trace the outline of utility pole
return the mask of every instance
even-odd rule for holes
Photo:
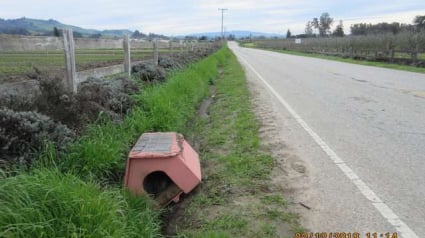
[[[222,18],[221,29],[221,33],[222,41],[224,41],[224,29],[223,25],[224,15],[224,11],[229,10],[225,8],[219,8],[218,11],[219,9],[222,13]]]

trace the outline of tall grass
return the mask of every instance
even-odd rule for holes
[[[24,174],[0,180],[0,228],[0,237],[159,237],[160,228],[156,212],[150,209],[146,199],[134,198],[116,189],[102,191],[97,184],[90,182],[84,182],[75,176],[68,174],[63,174],[55,170],[42,169],[34,171],[30,174]]]
[[[175,73],[170,77],[166,83],[153,87],[147,88],[140,94],[135,96],[137,103],[137,108],[128,115],[122,123],[107,122],[90,126],[85,133],[70,149],[68,155],[63,158],[60,164],[61,169],[65,171],[72,171],[82,177],[94,177],[98,179],[120,182],[124,170],[126,157],[132,145],[143,132],[154,131],[181,131],[184,126],[194,113],[199,103],[208,93],[208,83],[217,76],[217,65],[224,60],[224,52],[221,50],[206,59],[192,65],[185,71]]]
[[[173,74],[165,84],[149,88],[135,96],[138,106],[120,123],[108,121],[90,125],[79,139],[69,147],[66,154],[58,155],[52,145],[46,144],[45,152],[40,154],[39,161],[31,172],[9,177],[0,173],[0,237],[160,237],[159,212],[152,210],[147,197],[135,197],[120,189],[127,153],[141,133],[149,131],[181,131],[187,122],[193,115],[199,102],[208,94],[208,83],[217,76],[217,65],[224,62],[224,49],[211,56],[192,65],[188,69]]]

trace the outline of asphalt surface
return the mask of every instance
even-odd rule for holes
[[[264,87],[263,93],[270,94],[270,100],[279,116],[275,119],[281,126],[285,139],[309,167],[311,179],[311,195],[304,201],[310,204],[312,209],[303,213],[304,226],[313,232],[360,232],[365,238],[365,233],[370,232],[384,233],[389,232],[398,232],[398,237],[425,237],[425,74],[414,73],[283,54],[260,50],[238,47],[236,43],[230,41],[229,45],[245,68],[249,80],[261,83]],[[334,159],[343,161],[341,166]],[[264,80],[272,89],[265,87]],[[326,145],[319,145],[317,140],[321,141]],[[357,176],[350,177],[351,172]]]

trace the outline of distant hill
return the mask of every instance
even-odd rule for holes
[[[232,35],[236,38],[238,39],[246,37],[259,37],[263,36],[268,38],[273,37],[283,37],[283,35],[272,33],[256,32],[246,31],[234,30],[236,31],[225,32],[226,37],[227,36]],[[211,39],[212,38],[220,37],[221,36],[221,32],[205,32],[203,33],[198,33],[190,34],[189,36],[200,38],[199,37],[205,36]]]
[[[75,26],[64,24],[53,19],[45,20],[27,18],[23,18],[15,19],[10,19],[6,20],[0,18],[0,33],[8,34],[31,35],[52,35],[54,27],[59,29],[70,28],[77,34],[81,34],[83,36],[101,35],[104,36],[121,36],[125,34],[132,34],[133,32],[129,30],[105,30],[101,31],[92,29],[87,29]]]
[[[17,19],[0,19],[0,34],[34,35],[53,35],[53,30],[56,26],[57,29],[72,28],[75,37],[112,37],[116,36],[120,37],[126,34],[132,35],[135,34],[135,37],[160,38],[167,38],[166,36],[149,33],[148,35],[138,32],[139,31],[134,32],[125,29],[107,30],[102,31],[93,29],[87,29],[71,25],[64,24],[58,21],[51,19],[48,20],[34,19],[24,17]],[[231,31],[225,33],[227,37],[230,33],[238,39],[245,37],[258,37],[263,36],[268,38],[273,37],[283,37],[282,35],[271,33],[244,31]],[[205,32],[203,33],[197,33],[189,34],[188,36],[199,38],[200,37],[205,36],[210,39],[216,38],[221,36],[221,32]],[[188,35],[179,36],[176,38],[184,38]]]

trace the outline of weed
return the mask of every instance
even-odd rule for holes
[[[282,198],[282,196],[276,194],[272,194],[270,195],[266,195],[261,198],[261,201],[266,204],[268,205],[272,205],[274,204],[276,205],[287,206],[287,202]]]
[[[274,220],[278,219],[281,215],[281,212],[277,211],[278,210],[273,210],[267,209],[266,211],[266,215],[269,219]]]
[[[117,184],[121,185],[127,152],[137,137],[145,131],[160,130],[181,130],[187,120],[194,114],[196,106],[208,91],[208,80],[217,74],[217,65],[222,52],[191,66],[188,70],[174,73],[169,81],[164,84],[149,88],[146,92],[132,97],[138,105],[120,122],[114,122],[107,117],[87,126],[81,137],[68,147],[66,154],[58,154],[54,144],[44,143],[36,165],[28,174],[23,173],[8,177],[7,173],[1,172],[0,189],[0,237],[160,237],[160,229],[159,212],[153,210],[148,198],[142,196],[137,197],[113,187]]]
[[[116,189],[110,189],[103,192],[97,184],[90,182],[84,182],[71,174],[62,174],[55,170],[34,170],[31,174],[24,174],[0,180],[0,208],[2,212],[0,216],[0,237],[135,237],[159,237],[159,231],[158,218],[155,212],[149,208],[149,201],[143,197],[135,198]]]
[[[260,228],[262,234],[263,234],[267,237],[276,237],[277,235],[276,231],[276,227],[270,224],[263,224]]]
[[[116,183],[120,183],[122,178],[127,154],[132,144],[143,132],[154,131],[182,131],[185,124],[194,114],[196,110],[196,106],[208,94],[208,79],[216,76],[218,58],[222,57],[223,52],[217,52],[216,54],[193,65],[187,71],[177,72],[173,73],[168,80],[164,84],[147,87],[143,92],[133,96],[136,104],[134,108],[124,119],[122,123],[116,123],[108,120],[103,123],[88,126],[83,136],[76,143],[72,145],[67,156],[61,162],[60,167],[65,171],[71,170],[83,177],[89,177],[93,176],[102,180]]]
[[[269,178],[275,162],[271,156],[262,151],[258,134],[259,123],[251,110],[250,98],[243,70],[232,53],[226,48],[225,55],[225,60],[218,63],[222,67],[218,78],[213,81],[216,90],[215,103],[209,107],[209,119],[201,118],[195,118],[189,126],[196,139],[201,144],[200,148],[203,168],[203,182],[189,203],[185,205],[186,209],[184,222],[176,224],[170,224],[171,228],[177,226],[176,232],[183,237],[277,237],[283,234],[292,236],[289,228],[297,224],[296,218],[288,219],[293,217],[287,210],[287,204],[280,194],[271,191]],[[284,228],[280,228],[278,233],[276,226],[283,224]],[[197,226],[190,226],[192,220]]]
[[[231,230],[235,232],[239,232],[245,230],[248,224],[248,222],[240,216],[232,215],[223,215],[207,222],[206,225],[206,229],[211,230]]]

